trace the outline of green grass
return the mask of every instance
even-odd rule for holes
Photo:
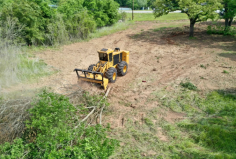
[[[134,13],[134,21],[161,21],[176,20],[187,20],[188,18],[189,17],[185,14],[183,13],[170,13],[167,15],[162,16],[158,18],[155,18],[153,14],[151,13]],[[127,19],[132,19],[132,13],[127,13],[128,16]]]
[[[222,73],[229,74],[229,72],[225,70],[224,69]]]
[[[167,135],[171,141],[168,143],[173,149],[166,151],[175,154],[175,158],[235,158],[236,154],[235,150],[236,148],[236,95],[230,94],[224,91],[214,91],[208,94],[204,97],[201,96],[196,92],[181,88],[176,88],[176,92],[169,92],[165,91],[165,90],[153,93],[153,99],[155,99],[162,103],[161,105],[171,109],[174,111],[179,112],[186,113],[186,119],[181,121],[174,124],[163,121],[161,127],[166,131]],[[185,134],[181,136],[177,134]]]
[[[18,77],[23,80],[33,80],[43,76],[49,75],[54,72],[51,71],[47,69],[49,69],[47,65],[43,60],[35,59],[30,59],[24,55],[20,57],[20,61],[21,61],[18,65],[19,70]]]

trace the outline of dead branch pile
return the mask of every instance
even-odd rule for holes
[[[16,100],[5,100],[0,103],[0,143],[9,142],[13,141],[16,137],[21,137],[25,127],[24,121],[28,119],[29,118],[29,114],[27,111],[31,106],[31,100],[29,99],[18,99]]]

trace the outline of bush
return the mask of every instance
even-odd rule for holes
[[[125,12],[121,12],[119,15],[119,19],[122,19],[120,20],[125,21],[127,18],[127,13]]]
[[[230,35],[236,35],[236,27],[232,26],[229,27],[225,29],[225,27],[220,25],[214,25],[212,26],[208,26],[207,31],[208,34],[215,34]]]
[[[86,126],[78,122],[78,110],[70,103],[68,98],[64,96],[44,91],[39,95],[39,99],[34,102],[33,107],[29,110],[30,116],[30,120],[26,124],[26,128],[24,133],[24,137],[13,140],[15,141],[12,144],[6,143],[0,146],[0,158],[46,158],[107,158],[111,155],[118,143],[116,140],[110,139],[106,137],[106,129],[101,127],[100,125],[93,126]]]

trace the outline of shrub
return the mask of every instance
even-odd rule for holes
[[[207,31],[208,34],[215,34],[230,35],[236,35],[236,27],[232,26],[229,27],[225,29],[225,27],[220,25],[215,25],[211,26],[212,25],[208,26]]]
[[[125,21],[127,18],[127,13],[125,12],[121,12],[119,15],[119,19],[122,19],[120,20]]]

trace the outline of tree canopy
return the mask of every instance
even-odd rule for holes
[[[14,23],[14,27],[11,31],[13,32],[20,29],[21,34],[15,41],[22,43],[26,43],[29,45],[35,44],[36,45],[52,45],[56,43],[62,43],[75,38],[86,38],[89,34],[89,33],[94,31],[96,27],[101,27],[111,25],[118,21],[119,16],[118,11],[119,4],[113,0],[0,0],[0,4],[1,14],[0,21],[1,33],[3,36],[8,32],[5,30],[10,28],[2,27],[9,22]],[[57,4],[57,8],[53,8],[48,5],[51,4]]]
[[[215,11],[222,7],[220,0],[155,0],[157,1],[153,4],[155,8],[154,15],[155,17],[159,17],[163,15],[165,15],[172,11],[181,10],[182,13],[186,13],[188,15],[190,22],[190,32],[189,36],[192,37],[193,37],[194,33],[194,26],[196,22],[205,21],[208,19],[213,19],[217,17],[218,15]]]

